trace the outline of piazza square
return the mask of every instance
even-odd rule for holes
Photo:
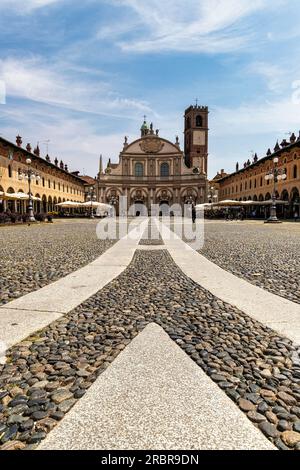
[[[57,43],[40,32],[39,46],[27,30],[24,39],[26,55],[20,38],[8,38],[21,58],[19,63],[4,50],[0,65],[0,83],[4,95],[0,101],[0,367],[0,460],[5,451],[24,451],[42,461],[49,451],[93,451],[101,465],[119,465],[133,468],[148,458],[151,465],[199,465],[204,451],[265,451],[289,452],[292,457],[300,448],[300,114],[295,92],[278,113],[275,109],[286,77],[283,73],[262,88],[261,78],[270,80],[270,70],[276,75],[277,67],[265,68],[258,51],[244,50],[230,25],[243,30],[244,21],[260,37],[252,18],[266,16],[272,42],[278,13],[264,5],[230,13],[224,28],[215,23],[225,0],[216,0],[212,16],[207,12],[207,0],[201,0],[198,8],[188,1],[187,12],[194,6],[194,15],[179,22],[177,1],[168,2],[172,31],[161,25],[157,15],[164,15],[163,8],[154,1],[154,31],[145,19],[153,10],[128,2],[67,6],[61,0],[29,3],[27,7],[0,5],[0,13],[18,25],[35,20],[51,31],[59,31],[52,21],[66,22],[56,39],[65,54],[56,50]],[[112,14],[125,21],[129,12],[137,22],[115,33]],[[191,59],[185,85],[174,75],[181,75],[187,61]],[[261,56],[278,51],[261,41]],[[93,41],[85,22],[99,26]],[[245,64],[230,68],[224,57]],[[281,47],[294,45],[295,38],[284,38]],[[171,71],[168,82],[161,67],[165,62]],[[72,26],[80,18],[82,36]],[[247,75],[258,77],[250,90]],[[286,0],[279,8],[281,12],[292,3]],[[149,37],[139,30],[141,25],[149,29]],[[102,13],[107,20],[93,23]],[[202,60],[201,68],[189,56]],[[55,66],[49,66],[52,52]],[[68,26],[74,37],[67,36]],[[215,36],[205,30],[210,26]]]

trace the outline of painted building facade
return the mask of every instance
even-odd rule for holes
[[[40,157],[40,152],[38,146],[32,151],[30,144],[27,144],[26,149],[22,148],[22,139],[18,135],[15,144],[1,137],[0,138],[0,192],[12,193],[16,193],[20,192],[28,194],[28,181],[20,179],[20,173],[27,169],[26,159],[30,158],[32,161],[31,168],[40,175],[40,180],[33,180],[31,183],[31,191],[32,195],[41,199],[41,202],[37,201],[34,202],[34,212],[49,212],[57,210],[56,204],[65,201],[84,202],[85,198],[85,184],[81,179],[68,171],[68,166],[56,159],[52,163],[48,155],[44,158]],[[0,212],[4,212],[8,209],[13,212],[25,213],[28,203],[24,201],[1,200],[0,196]]]
[[[238,163],[235,172],[217,180],[219,197],[219,201],[230,199],[241,201],[252,200],[261,202],[270,200],[274,191],[274,185],[272,180],[265,181],[265,176],[272,170],[274,165],[273,161],[276,156],[278,159],[278,169],[285,173],[288,177],[283,181],[278,181],[275,188],[276,196],[279,202],[278,207],[279,215],[286,217],[293,217],[296,211],[300,215],[299,206],[300,208],[300,132],[298,139],[293,132],[288,142],[285,138],[281,144],[277,143],[273,152],[269,149],[266,155],[261,159],[255,154],[253,161],[248,160],[240,170]],[[279,204],[282,200],[286,204]]]

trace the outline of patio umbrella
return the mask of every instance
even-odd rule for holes
[[[108,210],[112,208],[113,207],[107,204],[102,203],[95,201],[91,202],[87,201],[89,202],[82,203],[82,207],[87,207],[92,208],[90,207],[96,208],[102,210]]]
[[[260,205],[271,205],[273,204],[273,200],[272,199],[270,200],[264,201],[260,201],[257,203],[255,204]],[[287,201],[276,199],[276,205],[289,205],[289,202]]]
[[[16,193],[12,193],[0,192],[0,197],[1,199],[10,200],[29,200],[29,195],[25,193],[20,192]],[[41,201],[41,198],[35,197],[33,196],[31,197],[33,201]]]
[[[82,207],[83,205],[82,203],[71,201],[67,201],[60,203],[56,204],[56,206],[63,208],[75,208]]]
[[[257,202],[250,200],[246,200],[248,201],[241,201],[241,205],[249,206],[250,205],[255,205],[256,203]]]
[[[229,200],[225,200],[217,203],[213,204],[215,207],[218,206],[223,207],[221,206],[228,207],[240,206],[242,205],[242,201]]]
[[[213,206],[214,205],[210,203],[207,203],[203,204],[199,204],[195,206],[195,209],[198,210],[208,210],[212,208]]]

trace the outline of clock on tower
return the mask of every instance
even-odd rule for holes
[[[190,106],[185,112],[185,163],[189,168],[198,169],[201,174],[207,174],[208,164],[208,117],[209,111],[207,106],[199,106],[198,104],[195,106]]]

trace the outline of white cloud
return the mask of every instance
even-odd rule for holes
[[[277,133],[279,139],[284,133],[296,131],[300,128],[300,105],[293,103],[291,88],[291,96],[270,102],[266,101],[257,103],[244,104],[236,108],[221,108],[219,107],[212,111],[211,116],[211,128],[214,129],[213,134],[219,137],[223,135],[235,137],[244,136],[248,136],[249,146],[258,134]]]
[[[0,79],[6,83],[7,95],[53,105],[82,112],[114,116],[130,117],[131,115],[144,112],[151,113],[152,111],[147,102],[125,97],[113,90],[110,84],[101,80],[93,81],[81,79],[77,75],[65,73],[68,67],[63,64],[56,67],[51,67],[36,58],[21,61],[13,59],[0,60]]]
[[[246,73],[254,74],[262,77],[265,81],[269,90],[275,93],[279,93],[283,91],[288,83],[290,83],[291,69],[283,66],[282,64],[279,65],[260,61],[250,64],[246,69]]]
[[[140,20],[140,27],[137,34],[131,39],[118,42],[123,50],[138,52],[184,51],[201,52],[225,52],[235,50],[246,44],[252,33],[249,29],[244,30],[240,23],[243,19],[265,7],[269,7],[269,2],[264,0],[209,0],[171,0],[144,2],[137,0],[120,0],[113,3],[126,6],[132,9]]]
[[[36,104],[31,105],[27,104],[21,108],[16,105],[2,108],[2,116],[3,122],[1,126],[1,135],[15,143],[15,137],[18,133],[22,136],[24,148],[28,142],[34,147],[39,142],[42,157],[46,156],[46,146],[45,141],[50,140],[49,145],[49,154],[52,160],[56,157],[63,160],[68,166],[70,171],[74,171],[78,170],[95,177],[98,171],[100,154],[103,154],[105,163],[110,158],[116,161],[121,150],[124,139],[124,135],[120,133],[107,132],[104,136],[99,130],[96,125],[88,120],[75,118],[63,110],[57,109],[51,109],[47,106]]]

